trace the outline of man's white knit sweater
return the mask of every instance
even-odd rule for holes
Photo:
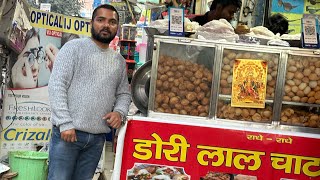
[[[64,45],[59,52],[56,58],[49,83],[49,97],[52,114],[51,119],[52,123],[63,131],[73,129],[95,134],[110,132],[110,128],[102,117],[108,113],[114,111],[120,112],[123,115],[127,115],[128,110],[131,99],[126,70],[126,64],[125,60],[120,54],[109,48],[103,49],[96,45],[91,38],[80,38],[69,42]]]

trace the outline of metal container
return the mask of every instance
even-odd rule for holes
[[[147,37],[147,46],[146,61],[151,61],[153,56],[154,37],[156,35],[166,35],[164,36],[168,35],[168,31],[167,30],[163,32],[158,30],[158,29],[151,27],[144,27],[145,32],[146,31],[148,39]]]
[[[148,116],[153,117],[166,117],[174,119],[207,120],[217,123],[248,127],[252,127],[272,129],[281,129],[291,131],[297,131],[313,133],[319,133],[320,123],[320,80],[320,56],[317,51],[294,48],[281,48],[269,46],[236,44],[211,41],[205,41],[183,38],[178,38],[159,36],[155,36],[155,47],[153,51],[153,57],[148,108]],[[233,66],[235,59],[265,60],[268,64],[266,88],[265,108],[258,109],[254,108],[236,108],[230,106],[231,92],[233,72]],[[197,83],[192,85],[200,76],[204,78],[201,86]],[[209,71],[212,78],[204,77],[203,73],[197,71]],[[186,96],[196,95],[200,97],[192,98]],[[287,84],[298,87],[289,88]],[[208,98],[208,101],[202,102],[203,98]],[[291,75],[294,70],[299,73]],[[185,69],[180,65],[186,65]],[[187,89],[185,93],[183,88]],[[249,113],[249,115],[242,113]]]
[[[197,43],[196,42],[188,44],[185,40],[190,41],[187,39],[176,39],[175,43],[171,40],[162,39],[164,40],[157,41],[157,46],[156,51],[153,55],[152,71],[149,101],[149,116],[157,116],[157,113],[164,113],[185,116],[199,117],[207,120],[210,116],[210,109],[212,100],[213,80],[213,67],[215,56],[215,46],[201,42]]]
[[[152,61],[148,61],[136,71],[132,79],[131,84],[131,88],[133,101],[134,103],[137,107],[143,114],[147,114],[148,106],[149,91],[150,83],[151,71]]]

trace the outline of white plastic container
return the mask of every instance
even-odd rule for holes
[[[147,43],[148,37],[146,32],[144,28],[142,30],[142,43],[148,44]]]
[[[147,48],[147,44],[143,43],[142,43],[140,44],[139,45],[139,62],[143,64],[146,62],[146,58]]]

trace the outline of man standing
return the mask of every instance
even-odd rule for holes
[[[213,1],[210,7],[210,11],[201,16],[198,16],[193,19],[193,21],[195,21],[199,23],[202,26],[207,23],[213,20],[225,19],[230,22],[234,17],[234,14],[241,8],[242,2],[241,0],[213,0]]]
[[[49,83],[49,97],[52,113],[52,118],[53,128],[49,151],[49,180],[91,180],[98,164],[105,140],[105,133],[111,132],[109,127],[116,128],[120,128],[127,114],[131,98],[126,71],[126,63],[124,59],[120,54],[109,48],[109,44],[113,39],[117,32],[119,20],[119,16],[115,8],[110,5],[105,4],[96,8],[93,13],[91,23],[91,38],[81,38],[70,41],[64,45],[57,55],[53,68]]]

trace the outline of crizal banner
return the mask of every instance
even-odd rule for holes
[[[33,26],[25,31],[25,36],[21,42],[23,47],[20,54],[15,54],[10,57],[9,68],[9,82],[3,98],[4,102],[3,107],[0,148],[0,159],[6,158],[8,151],[17,150],[36,150],[36,146],[47,146],[51,136],[51,129],[52,125],[50,121],[51,112],[48,97],[48,84],[54,62],[60,48],[67,42],[73,39],[84,37],[90,34],[89,20],[66,16],[59,14],[42,11],[35,9],[31,9],[29,22]]]
[[[251,131],[227,129],[176,124],[135,120],[129,120],[123,144],[122,161],[120,174],[114,173],[116,179],[126,180],[143,179],[178,179],[187,180],[191,179],[196,180],[227,179],[242,180],[315,180],[320,178],[320,138],[302,137],[277,133],[267,133]]]
[[[39,88],[14,90],[9,89],[5,91],[4,101],[2,122],[1,143],[1,159],[6,158],[8,151],[17,150],[35,150],[37,146],[42,147],[48,145],[49,140],[51,136],[51,126],[50,120],[51,112],[48,101],[47,86]]]

